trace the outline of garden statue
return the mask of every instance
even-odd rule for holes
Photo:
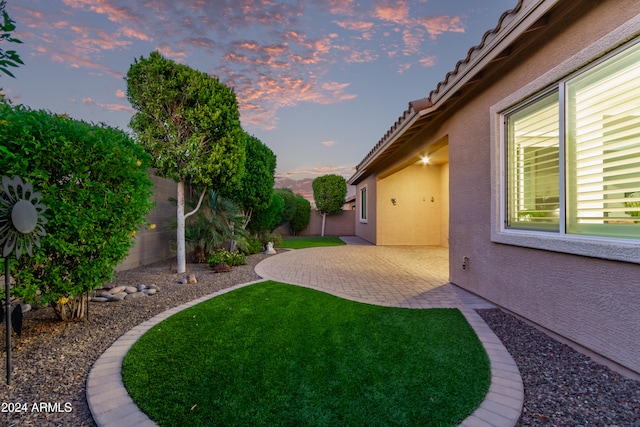
[[[277,253],[274,248],[272,242],[268,242],[267,244],[267,248],[264,253],[268,255],[276,254]]]

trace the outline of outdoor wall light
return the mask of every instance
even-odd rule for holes
[[[395,206],[397,202],[395,198],[391,198],[391,203]]]

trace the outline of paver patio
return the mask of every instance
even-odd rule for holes
[[[482,342],[490,358],[492,379],[488,393],[480,407],[460,425],[468,427],[513,427],[517,421],[522,408],[524,393],[522,381],[517,366],[501,342],[474,309],[495,308],[493,304],[448,282],[448,249],[439,247],[417,246],[374,246],[356,237],[342,237],[348,245],[288,251],[266,259],[256,266],[255,271],[261,278],[313,288],[350,300],[379,305],[412,308],[458,308],[465,316]],[[98,426],[121,426],[156,425],[139,411],[122,384],[121,364],[130,347],[150,328],[173,314],[211,298],[246,285],[244,284],[218,292],[164,312],[137,326],[117,340],[94,364],[87,380],[87,401]]]

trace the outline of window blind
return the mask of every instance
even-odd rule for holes
[[[640,237],[640,48],[636,45],[567,82],[567,195],[567,233],[630,237]]]

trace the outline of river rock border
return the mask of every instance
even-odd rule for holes
[[[159,287],[154,284],[147,285],[143,284],[138,284],[135,286],[118,286],[108,285],[95,291],[91,295],[91,302],[110,302],[128,300],[155,295],[159,291]]]

